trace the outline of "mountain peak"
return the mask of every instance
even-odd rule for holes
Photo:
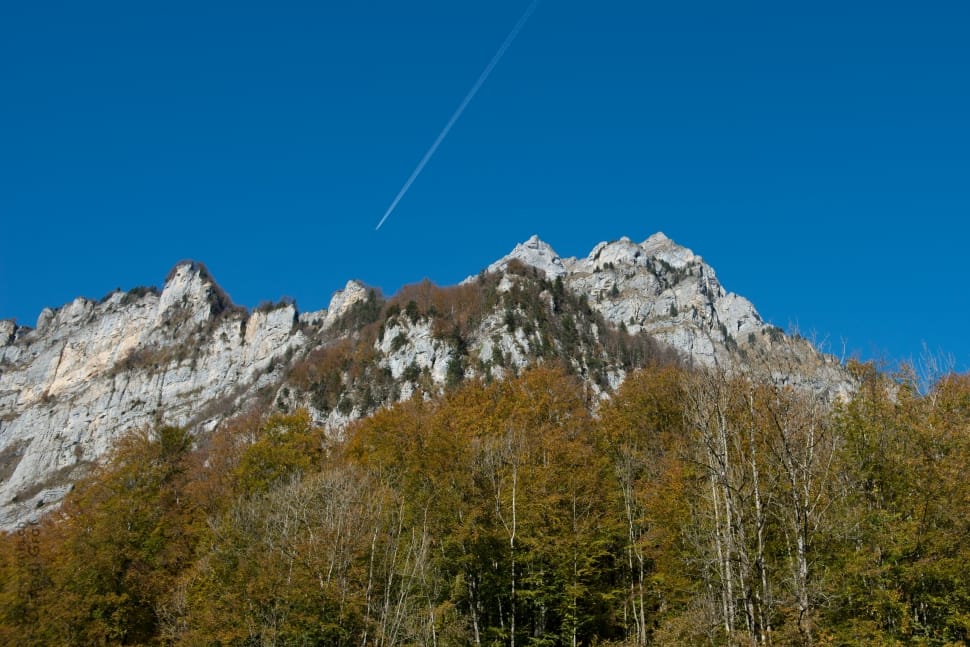
[[[757,364],[772,368],[774,379],[815,389],[843,390],[848,380],[835,359],[822,357],[808,342],[791,338],[762,320],[750,301],[724,290],[708,264],[659,232],[639,244],[626,237],[597,244],[588,257],[562,259],[548,243],[533,235],[487,269],[493,273],[503,272],[515,261],[544,271],[469,279],[480,290],[412,289],[412,302],[403,294],[384,308],[378,292],[353,279],[333,294],[327,310],[299,315],[292,305],[249,313],[235,306],[201,263],[183,260],[171,270],[160,293],[152,287],[114,292],[100,302],[79,298],[61,308],[43,312],[35,330],[21,329],[12,321],[0,322],[0,529],[7,529],[57,502],[87,466],[109,453],[115,439],[126,430],[147,426],[160,419],[194,430],[211,430],[230,411],[252,400],[260,404],[275,388],[283,411],[306,405],[316,420],[335,430],[376,407],[473,376],[500,378],[554,355],[566,362],[588,381],[595,394],[616,388],[636,362],[660,348],[692,365],[739,369]],[[486,295],[513,285],[519,287],[497,302]],[[344,361],[370,363],[346,372]],[[473,317],[470,310],[492,302]]]
[[[354,279],[350,279],[342,290],[337,290],[333,295],[327,308],[324,326],[328,327],[334,323],[337,319],[348,311],[356,303],[366,300],[368,296],[368,289],[363,283]]]
[[[201,286],[209,286],[224,294],[224,292],[215,279],[205,264],[199,261],[189,259],[177,262],[167,274],[163,287],[163,291],[173,289],[177,290],[192,283]]]
[[[678,244],[661,232],[657,232],[645,240],[640,246],[648,255],[659,259],[675,268],[682,269],[688,265],[703,262],[702,257],[694,254],[692,250]]]
[[[586,263],[591,265],[598,264],[616,263],[639,264],[645,256],[641,247],[625,236],[617,240],[609,242],[601,242],[594,247],[586,258]]]
[[[551,279],[565,275],[567,271],[560,257],[550,245],[542,240],[536,235],[532,235],[527,241],[517,244],[511,252],[488,267],[486,272],[496,272],[505,270],[511,260],[516,260],[541,270]]]
[[[234,307],[231,298],[216,282],[205,265],[196,261],[188,260],[177,263],[169,273],[159,299],[158,313],[160,317],[172,308],[186,309],[198,313],[197,319],[201,320]]]

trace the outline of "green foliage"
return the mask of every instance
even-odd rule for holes
[[[407,337],[402,333],[398,333],[392,341],[391,344],[391,352],[396,352],[402,348],[407,344]]]
[[[466,370],[464,357],[457,354],[449,359],[446,369],[446,386],[451,387],[458,386],[464,379]]]
[[[401,377],[403,381],[410,382],[414,382],[418,380],[421,375],[421,369],[413,362],[407,366],[403,372]]]
[[[160,292],[156,286],[138,286],[127,291],[124,294],[121,301],[121,305],[128,305],[136,302],[148,295],[159,295]]]
[[[769,326],[763,330],[763,334],[767,333],[770,339],[773,343],[778,343],[784,340],[784,332],[782,329],[775,326]]]
[[[264,301],[257,305],[254,312],[268,313],[288,307],[295,306],[295,302],[292,297],[284,296],[278,302],[268,301]]]
[[[412,324],[417,322],[420,315],[418,307],[416,301],[412,299],[409,299],[405,307],[405,313],[408,317]]]
[[[895,381],[871,371],[865,371],[858,396],[840,410],[838,421],[845,439],[846,535],[834,544],[834,556],[842,574],[837,583],[843,604],[832,610],[829,621],[836,636],[877,636],[879,640],[934,645],[965,644],[970,638],[970,552],[964,539],[970,531],[970,492],[965,473],[970,461],[970,380],[965,376],[946,376],[925,396],[920,395],[912,383]]]
[[[367,290],[367,295],[365,299],[356,302],[334,322],[333,327],[339,331],[356,331],[378,321],[381,315],[385,301],[378,290],[372,288]]]

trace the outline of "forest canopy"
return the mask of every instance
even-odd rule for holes
[[[78,484],[60,509],[0,540],[0,643],[11,645],[781,645],[964,644],[970,637],[970,484],[970,377],[945,374],[924,390],[914,381],[853,364],[859,387],[850,400],[838,402],[751,378],[656,364],[631,374],[608,402],[597,401],[580,380],[558,369],[537,368],[505,381],[469,381],[432,400],[419,397],[379,410],[335,438],[314,425],[306,412],[241,415],[204,438],[165,425],[131,433],[102,467]]]

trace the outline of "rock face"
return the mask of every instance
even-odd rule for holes
[[[454,299],[473,298],[481,301],[472,327],[465,316],[462,329],[445,315],[405,311],[403,301],[393,313],[357,280],[335,293],[327,310],[300,314],[292,303],[263,306],[251,312],[235,306],[199,263],[181,263],[172,270],[161,291],[151,288],[113,293],[98,303],[80,298],[56,310],[44,309],[33,330],[0,320],[0,530],[54,507],[80,475],[103,458],[123,432],[164,422],[202,432],[212,429],[229,415],[255,403],[282,408],[307,406],[318,422],[336,429],[378,407],[476,374],[500,378],[537,361],[564,361],[603,396],[621,382],[631,363],[607,348],[624,345],[604,342],[604,336],[644,332],[674,349],[688,362],[734,370],[761,365],[778,381],[837,391],[850,388],[838,361],[764,323],[750,302],[723,289],[712,268],[692,252],[657,233],[638,245],[626,238],[597,245],[585,259],[563,258],[535,236],[486,269],[492,279],[471,278],[455,289]],[[353,354],[371,363],[325,381],[309,369],[297,380],[298,365],[340,346],[367,349]],[[325,392],[324,383],[337,386],[338,393]],[[380,322],[380,332],[366,336]]]
[[[690,363],[733,370],[763,366],[780,381],[806,385],[818,389],[832,387],[841,392],[846,388],[844,372],[835,358],[822,355],[806,341],[788,337],[779,329],[764,322],[750,301],[736,294],[727,292],[717,279],[714,269],[688,248],[678,245],[662,233],[657,233],[638,244],[625,237],[613,242],[601,242],[584,258],[561,258],[550,246],[534,236],[488,268],[491,272],[506,267],[514,260],[537,268],[551,278],[559,278],[570,291],[588,296],[590,305],[602,314],[606,320],[631,332],[643,331],[681,352]]]
[[[553,279],[568,273],[562,261],[550,245],[539,239],[538,235],[533,235],[529,240],[516,246],[511,253],[487,267],[486,272],[500,272],[506,269],[510,261],[516,260],[530,266],[535,267],[543,271],[547,277]]]
[[[288,359],[307,345],[313,325],[298,322],[294,305],[259,309],[250,313],[233,305],[200,264],[188,263],[175,266],[160,293],[151,288],[114,293],[99,303],[80,298],[57,310],[44,309],[34,330],[5,323],[0,330],[0,457],[0,527],[6,528],[61,498],[75,478],[108,452],[120,433],[159,422],[203,428],[216,424],[231,409],[261,390],[280,381]],[[327,313],[310,313],[310,320],[325,321]],[[339,294],[341,303],[348,301],[345,291]]]

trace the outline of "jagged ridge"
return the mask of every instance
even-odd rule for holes
[[[475,376],[494,380],[536,362],[559,362],[586,380],[594,397],[601,397],[622,380],[627,371],[647,361],[671,361],[675,353],[685,362],[736,368],[759,363],[776,374],[776,379],[819,388],[845,389],[846,379],[837,362],[763,322],[749,301],[723,290],[710,265],[660,233],[637,245],[627,238],[597,245],[585,259],[560,258],[550,246],[534,236],[478,275],[453,288],[438,288],[427,283],[407,287],[390,300],[354,280],[334,294],[327,310],[300,314],[292,302],[248,310],[235,306],[200,263],[184,262],[174,266],[161,291],[149,288],[113,293],[98,303],[80,298],[59,309],[42,311],[35,330],[0,321],[0,527],[8,527],[59,500],[75,478],[107,453],[117,437],[125,431],[163,421],[204,433],[244,406],[307,407],[318,421],[335,430],[387,403],[419,393],[433,395],[449,384]],[[663,351],[654,338],[674,350]]]

